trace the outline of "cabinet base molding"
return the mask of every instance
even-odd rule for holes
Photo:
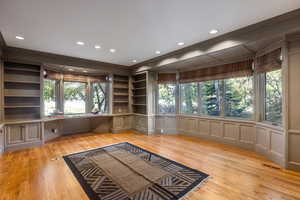
[[[25,149],[34,147],[43,145],[43,142],[42,141],[38,141],[38,142],[27,143],[15,145],[7,146],[5,148],[5,152],[7,152],[12,151]]]

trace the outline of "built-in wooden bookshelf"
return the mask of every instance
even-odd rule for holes
[[[121,113],[129,113],[129,102],[130,98],[129,89],[129,76],[118,75],[114,75],[113,78],[113,112],[114,114]]]
[[[9,62],[5,62],[4,65],[4,110],[4,117],[6,121],[40,119],[41,95],[41,83],[40,66],[34,65],[15,63]]]
[[[147,74],[146,72],[144,73],[137,74],[132,76],[132,85],[133,101],[133,105],[132,103],[133,109],[133,113],[142,114],[147,114]]]

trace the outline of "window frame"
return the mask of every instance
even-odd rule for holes
[[[51,116],[51,114],[47,115],[45,113],[45,105],[44,101],[45,103],[44,96],[44,81],[47,80],[54,81],[55,83],[55,93],[54,91],[55,95],[55,110],[58,110],[59,109],[60,89],[60,81],[58,80],[53,79],[49,78],[43,78],[43,111],[42,116],[46,116],[47,117]]]
[[[105,95],[105,100],[107,103],[107,107],[105,112],[98,112],[101,114],[108,114],[109,112],[109,108],[110,104],[109,99],[109,82],[102,82],[93,81],[89,82],[89,88],[90,86],[89,93],[89,112],[91,112],[94,106],[93,98],[94,96],[94,89],[93,84],[98,83],[104,83],[105,85],[105,90],[107,93],[106,97]]]
[[[198,82],[198,91],[199,89],[198,96],[198,101],[199,99],[198,105],[199,109],[198,116],[213,117],[220,118],[224,118],[223,111],[223,97],[222,99],[223,91],[223,79],[219,79],[221,80],[211,80]],[[202,103],[202,95],[201,84],[209,81],[218,81],[218,87],[220,94],[219,106],[220,108],[219,115],[210,115],[203,112]]]
[[[188,83],[178,83],[178,87],[179,93],[178,91],[179,96],[178,101],[179,99],[178,108],[178,113],[183,115],[187,115],[196,116],[200,115],[200,108],[201,110],[200,101],[200,86],[199,88],[200,82],[190,82]],[[182,96],[182,89],[181,91],[182,84],[193,84],[191,83],[196,83],[197,85],[197,112],[195,113],[189,114],[191,113],[184,113],[182,109],[182,105],[183,101]],[[175,112],[176,114],[176,109]],[[176,105],[176,102],[175,103]]]
[[[255,77],[253,74],[252,79],[252,83],[253,93],[252,100],[253,112],[251,117],[249,118],[236,117],[230,116],[226,116],[226,103],[227,103],[224,95],[226,94],[226,79],[223,79],[223,92],[222,99],[223,103],[222,104],[223,109],[221,108],[223,111],[222,117],[229,119],[233,119],[246,120],[253,121],[255,120],[256,112],[256,92],[255,81]],[[235,77],[238,78],[243,78],[248,76],[244,76],[242,77]],[[234,78],[230,78],[228,79],[232,79]]]
[[[259,73],[260,85],[260,106],[260,120],[261,122],[272,126],[279,127],[283,127],[283,108],[283,104],[282,106],[281,113],[282,111],[281,122],[282,123],[275,123],[266,119],[266,82],[266,74],[269,72],[265,72],[260,74]],[[284,95],[283,92],[283,86],[282,89],[281,94],[282,104],[283,102]],[[277,69],[280,70],[281,70],[281,75],[282,79],[281,84],[283,84],[283,70],[281,69]],[[274,70],[272,71],[276,71],[278,70]],[[271,70],[270,72],[272,72]]]
[[[80,115],[87,114],[89,111],[90,113],[89,108],[89,103],[90,97],[88,87],[89,89],[89,83],[87,82],[71,81],[62,81],[62,111],[64,115]],[[85,103],[85,112],[83,113],[65,113],[65,98],[64,94],[65,90],[65,82],[74,83],[81,83],[85,84],[85,98],[86,96]]]
[[[157,83],[156,86],[156,113],[158,113],[160,115],[174,115],[178,114],[178,101],[176,97],[178,93],[178,83]],[[174,93],[174,110],[175,108],[174,112],[160,112],[159,105],[159,85],[169,85],[167,84],[173,85],[175,86]]]

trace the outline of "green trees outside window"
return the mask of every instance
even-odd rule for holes
[[[188,114],[197,114],[198,112],[198,83],[185,83],[180,85],[181,103],[181,113]]]
[[[107,113],[108,111],[108,98],[107,83],[94,82],[93,84],[92,82],[92,98],[93,108],[98,108],[100,114],[101,113]]]
[[[44,79],[44,87],[43,91],[44,105],[44,115],[47,116],[51,115],[56,109],[56,80]]]
[[[175,98],[176,84],[159,84],[158,87],[158,112],[161,113],[175,113]]]
[[[215,116],[219,116],[220,114],[220,104],[221,96],[220,85],[220,81],[216,80],[211,80],[213,81],[209,81],[201,82],[200,85],[200,96],[201,110],[201,114]]]
[[[277,70],[275,71],[267,72],[265,75],[265,120],[277,125],[282,123],[282,74],[281,70]]]
[[[81,114],[86,112],[86,83],[76,82],[64,82],[64,114]]]
[[[248,118],[252,118],[254,110],[253,107],[253,96],[254,98],[253,89],[253,77],[244,77],[240,78],[233,78],[224,80],[225,88],[225,116],[231,117]]]

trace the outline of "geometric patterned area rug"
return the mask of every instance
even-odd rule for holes
[[[188,192],[200,187],[202,183],[206,181],[209,176],[204,173],[158,155],[126,142],[87,151],[64,156],[64,159],[90,199],[109,200],[177,200],[185,197]]]

